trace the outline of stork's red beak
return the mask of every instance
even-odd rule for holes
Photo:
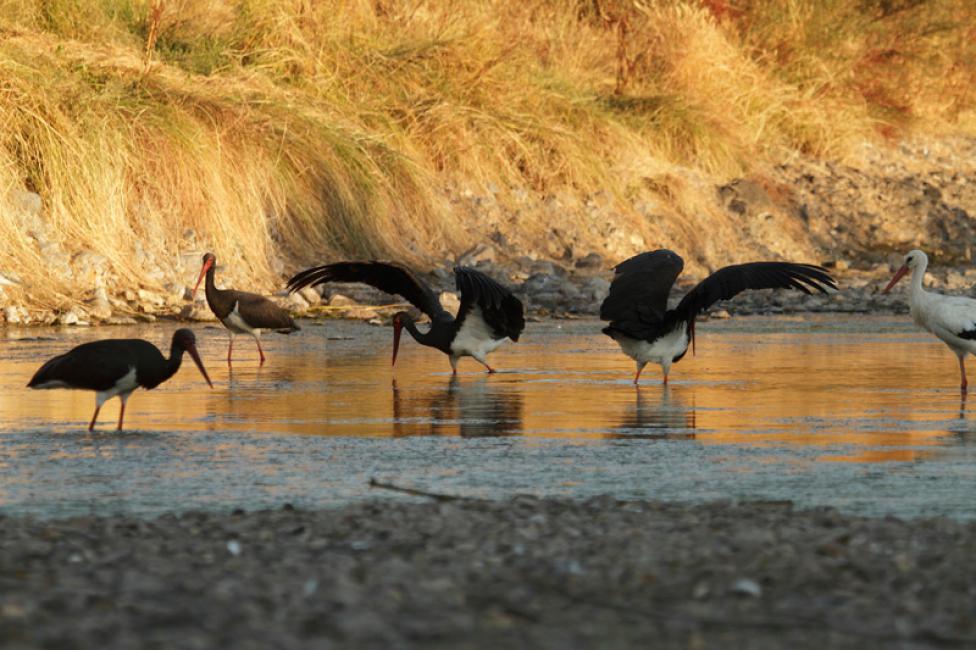
[[[208,270],[212,267],[214,262],[213,259],[207,259],[204,263],[202,267],[197,281],[194,287],[193,291],[191,295],[191,300],[195,298],[195,295],[198,289],[201,282],[205,276]]]
[[[902,265],[904,266],[900,267],[886,287],[883,289],[882,293],[887,294],[896,284],[899,281],[908,273],[909,269],[907,265]]]
[[[214,388],[207,372],[204,367],[201,359],[194,345],[190,345],[185,348],[194,361],[198,368],[210,387],[210,388]]]
[[[395,365],[399,346],[402,328],[402,324],[400,318],[398,317],[393,320],[394,333],[392,361],[391,365]]]

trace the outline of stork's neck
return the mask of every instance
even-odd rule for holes
[[[215,286],[215,267],[211,266],[206,272],[205,283],[205,293],[208,304],[219,318],[224,318],[234,305],[227,304],[229,295],[226,291],[219,289]]]
[[[408,331],[414,340],[423,345],[437,348],[441,348],[441,341],[433,321],[427,332],[422,332],[417,328],[413,319],[409,317],[403,317],[402,320],[403,327]]]
[[[927,293],[923,286],[923,282],[926,271],[926,264],[920,264],[913,269],[911,280],[910,292],[911,298],[918,298]]]
[[[171,344],[170,356],[166,361],[166,374],[163,381],[173,376],[180,368],[185,349],[174,340]]]
[[[923,281],[926,270],[926,264],[921,264],[913,269],[909,293],[909,307],[913,320],[917,325],[926,329],[931,329],[927,323],[931,311],[928,307],[932,295],[923,288]]]
[[[183,348],[173,341],[171,345],[170,355],[168,359],[164,359],[162,365],[156,366],[150,369],[147,377],[140,377],[140,383],[148,389],[153,388],[164,382],[173,376],[180,368],[184,352]]]
[[[215,285],[215,265],[211,265],[207,270],[205,278],[205,292],[208,299],[209,300],[219,292]]]

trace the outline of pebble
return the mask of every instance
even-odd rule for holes
[[[880,647],[971,646],[976,634],[971,578],[976,572],[976,558],[967,542],[976,534],[976,524],[942,519],[906,520],[849,516],[825,507],[812,510],[728,501],[697,505],[646,501],[623,502],[608,496],[579,500],[522,496],[509,500],[464,499],[446,503],[396,499],[362,502],[324,510],[285,509],[171,514],[149,520],[125,516],[87,516],[40,522],[30,517],[6,516],[0,529],[0,566],[9,567],[0,601],[0,623],[6,640],[49,640],[44,643],[13,643],[12,647],[121,648],[125,647],[264,648],[354,647],[583,648],[665,647],[824,649],[840,639]]]
[[[331,296],[328,301],[328,305],[331,307],[349,307],[358,306],[359,303],[353,299],[338,293]]]
[[[746,578],[739,578],[732,586],[732,592],[738,594],[757,598],[762,595],[762,590],[759,584],[754,580]]]

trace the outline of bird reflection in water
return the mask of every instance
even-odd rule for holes
[[[617,431],[607,433],[604,437],[612,439],[637,439],[654,440],[659,439],[678,440],[695,439],[696,413],[693,403],[691,407],[684,405],[679,397],[670,386],[666,385],[659,388],[637,388],[635,402],[628,410],[617,427]]]
[[[487,377],[473,381],[460,381],[457,376],[451,376],[445,388],[416,389],[399,389],[395,378],[392,383],[393,397],[393,420],[394,436],[427,435],[458,435],[465,437],[503,436],[520,434],[523,428],[523,402],[521,393],[513,390],[511,385],[496,386],[494,381]]]
[[[976,422],[967,418],[967,393],[961,392],[959,404],[959,408],[958,417],[949,423],[947,430],[954,438],[965,444],[972,444],[976,443]]]

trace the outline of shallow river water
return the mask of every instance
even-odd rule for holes
[[[128,403],[125,432],[115,432],[118,399],[105,404],[95,433],[85,430],[95,404],[92,392],[30,391],[23,386],[43,360],[90,339],[141,336],[167,349],[174,323],[91,330],[7,330],[0,347],[0,513],[30,513],[45,516],[116,512],[154,514],[175,510],[279,507],[284,503],[313,508],[395,493],[368,488],[370,478],[435,492],[492,497],[520,494],[571,496],[595,495],[689,501],[721,499],[791,500],[802,506],[829,505],[860,514],[976,516],[976,395],[966,404],[960,397],[955,357],[940,343],[913,328],[906,317],[751,317],[700,323],[697,354],[673,366],[671,386],[662,388],[658,366],[647,366],[640,389],[632,386],[633,364],[601,333],[597,321],[550,321],[529,324],[521,343],[503,346],[492,358],[500,373],[488,377],[470,358],[461,362],[461,376],[452,380],[447,358],[404,337],[396,369],[390,369],[391,329],[344,321],[307,322],[299,335],[265,337],[269,363],[259,369],[254,345],[238,337],[233,371],[226,366],[226,332],[213,326],[195,326],[203,358],[215,385],[210,390],[188,358],[177,376],[153,391],[137,391]]]

